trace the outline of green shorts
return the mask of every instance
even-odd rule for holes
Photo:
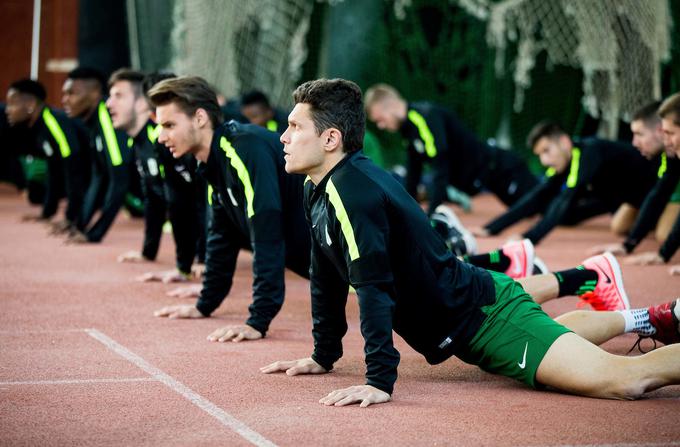
[[[680,183],[679,181],[669,201],[671,203],[680,203]]]
[[[541,386],[535,382],[536,371],[547,351],[557,338],[571,331],[553,320],[542,309],[524,290],[520,284],[503,274],[489,271],[493,278],[496,292],[496,303],[480,308],[487,315],[475,337],[470,342],[466,352],[459,356],[462,360],[478,366],[486,371],[516,379],[534,388]]]

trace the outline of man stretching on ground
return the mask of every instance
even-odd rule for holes
[[[533,387],[549,386],[574,394],[605,398],[633,399],[662,386],[680,383],[680,345],[665,346],[637,358],[611,355],[547,316],[518,283],[507,277],[458,261],[431,227],[419,206],[389,174],[378,168],[360,152],[365,122],[360,88],[346,80],[316,80],[301,85],[294,93],[295,108],[289,117],[289,127],[283,136],[287,172],[306,174],[311,179],[305,186],[305,210],[312,235],[311,283],[314,348],[312,357],[288,362],[276,362],[261,369],[265,374],[285,370],[289,375],[331,372],[334,364],[342,355],[342,338],[347,330],[345,307],[349,284],[356,289],[360,310],[360,328],[365,341],[366,384],[335,391],[320,401],[327,405],[345,405],[360,402],[362,407],[391,400],[400,355],[392,343],[393,330],[434,365],[454,355],[485,370],[515,378]],[[602,314],[591,311],[594,319],[580,318],[581,324],[590,329],[600,314],[613,319],[621,331],[641,320],[640,334],[653,335],[666,344],[680,340],[676,301],[654,308]]]

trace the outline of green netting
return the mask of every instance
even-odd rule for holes
[[[474,13],[474,9],[487,10],[501,4],[512,6],[528,2],[543,13],[545,9],[572,2],[580,8],[589,7],[588,0],[519,0],[512,2],[497,0],[288,0],[280,2],[252,0],[222,2],[177,0],[134,0],[138,35],[140,64],[145,70],[171,67],[171,48],[179,44],[188,56],[196,59],[196,52],[206,51],[212,72],[196,73],[207,77],[233,95],[243,92],[225,88],[230,85],[265,88],[282,103],[288,102],[290,86],[297,84],[284,76],[289,69],[266,61],[287,51],[290,36],[266,37],[268,19],[263,21],[263,13],[281,26],[291,21],[297,12],[313,6],[306,36],[301,36],[306,27],[297,27],[297,46],[308,50],[300,81],[321,77],[342,77],[354,80],[364,89],[378,81],[392,84],[411,100],[433,100],[453,109],[466,125],[484,139],[494,139],[499,145],[512,148],[531,160],[535,160],[523,143],[531,125],[546,117],[556,119],[575,135],[593,133],[597,128],[597,120],[587,114],[582,104],[584,75],[578,67],[550,63],[548,49],[540,51],[530,72],[531,84],[523,93],[522,111],[516,112],[516,87],[514,57],[520,49],[514,41],[506,41],[504,73],[500,77],[495,67],[497,51],[488,44],[488,17]],[[680,89],[680,35],[676,28],[671,36],[671,59],[661,67],[661,93],[665,96]],[[370,127],[383,147],[382,157],[386,166],[404,162],[404,152],[400,139]],[[198,12],[208,18],[223,17],[223,21],[208,34],[217,38],[205,43],[206,35],[200,27],[181,28]],[[267,48],[268,58],[249,50],[239,52],[237,64],[223,58],[227,41],[236,48]],[[669,2],[672,22],[680,24],[680,1]],[[641,36],[631,33],[611,37],[630,41],[625,47]],[[539,27],[535,31],[539,37],[547,30]],[[226,13],[232,10],[242,12],[237,17]],[[630,7],[637,4],[629,0],[621,1]],[[264,24],[256,29],[249,25],[255,22]],[[256,83],[254,73],[264,73]],[[650,3],[640,0],[640,9]],[[175,36],[174,45],[170,44],[169,35]],[[298,57],[297,64],[303,56],[303,52],[297,51]],[[615,4],[613,0],[592,0]],[[220,81],[227,73],[230,81]]]
[[[497,52],[487,44],[487,23],[457,5],[464,3],[491,6],[502,2],[478,0],[409,0],[375,1],[346,0],[323,6],[326,17],[324,29],[316,36],[308,36],[308,41],[323,40],[320,50],[319,74],[328,77],[343,77],[355,80],[363,89],[377,82],[386,82],[395,86],[408,100],[433,100],[454,110],[467,125],[483,139],[494,139],[500,146],[512,148],[535,163],[535,158],[525,146],[525,135],[536,122],[548,117],[558,120],[575,136],[595,133],[599,120],[589,115],[583,105],[583,71],[578,67],[550,63],[547,50],[540,51],[530,72],[531,84],[523,93],[523,106],[518,113],[515,109],[516,93],[513,56],[520,50],[513,41],[508,42],[505,51],[508,65],[500,77],[495,68]],[[676,30],[671,37],[673,58],[663,72],[662,94],[666,95],[678,89],[679,38]],[[376,132],[385,150],[384,157],[387,165],[404,161],[399,138]],[[624,49],[636,44],[631,40],[641,36],[631,33],[611,36]],[[538,8],[554,8],[558,3],[531,1]],[[680,2],[671,2],[676,23],[680,8]],[[638,69],[630,60],[620,65],[628,70]],[[575,0],[580,8],[588,7],[587,1]],[[612,0],[604,0],[611,8]],[[644,60],[638,63],[644,69]],[[309,77],[310,69],[303,71]],[[537,33],[546,32],[538,28]]]

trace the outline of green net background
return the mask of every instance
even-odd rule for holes
[[[314,5],[306,38],[307,57],[303,64],[300,82],[319,77],[342,77],[355,81],[364,89],[377,82],[386,82],[396,86],[408,100],[433,100],[453,109],[466,125],[484,139],[493,139],[501,146],[511,148],[525,157],[537,171],[538,164],[524,144],[526,133],[538,121],[545,118],[554,118],[576,136],[593,134],[597,128],[597,120],[587,115],[581,105],[582,89],[582,75],[580,70],[563,66],[547,67],[545,54],[540,54],[531,73],[532,85],[525,93],[523,110],[518,113],[513,110],[515,87],[512,78],[512,66],[506,67],[506,72],[500,79],[494,70],[495,50],[486,44],[486,23],[470,15],[451,0],[354,0],[332,1],[296,0],[309,2]],[[135,0],[139,39],[139,66],[145,70],[171,69],[172,51],[169,43],[172,30],[177,24],[172,12],[176,0]],[[378,150],[387,166],[403,162],[404,152],[398,138],[375,130],[369,124],[371,152]],[[671,60],[664,65],[662,71],[662,92],[664,96],[680,90],[680,34],[675,28],[671,37],[672,47]],[[680,1],[669,1],[673,23],[680,23]],[[625,122],[618,132],[621,138],[628,138]],[[396,17],[395,4],[403,6],[403,17]],[[507,49],[509,54],[517,50],[511,46]],[[214,2],[216,9],[221,2]]]

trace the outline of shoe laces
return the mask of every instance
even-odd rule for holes
[[[647,336],[638,334],[638,339],[627,353],[628,354],[630,354],[636,347],[640,353],[645,354],[654,350],[657,348],[657,343],[653,336]],[[653,341],[654,345],[651,349],[646,351],[642,349],[641,344],[641,342],[645,339],[650,339]]]

